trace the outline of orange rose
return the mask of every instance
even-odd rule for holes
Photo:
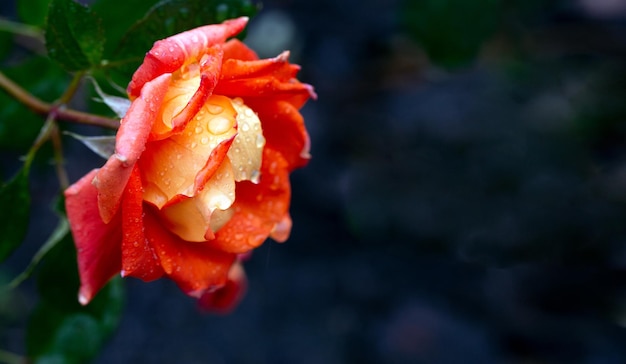
[[[101,169],[93,170],[65,191],[67,212],[78,253],[78,265],[81,284],[78,300],[86,305],[116,272],[149,281],[165,276],[173,279],[184,292],[199,299],[207,308],[228,309],[238,300],[245,284],[245,276],[237,257],[262,244],[269,237],[281,242],[287,239],[292,224],[288,211],[290,199],[289,171],[306,164],[309,158],[309,140],[299,108],[310,98],[315,96],[312,87],[294,79],[299,67],[288,62],[288,51],[272,59],[259,60],[255,53],[236,39],[225,41],[245,28],[248,18],[242,17],[219,24],[200,27],[156,42],[133,77],[127,90],[132,103],[121,123],[116,138],[116,151]]]

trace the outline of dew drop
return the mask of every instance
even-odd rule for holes
[[[260,179],[260,173],[258,170],[254,170],[251,175],[250,180],[252,183],[257,184],[259,183]]]
[[[205,145],[208,144],[209,140],[209,138],[207,137],[202,137],[201,140],[201,144]]]
[[[252,246],[256,246],[258,244],[256,236],[250,235],[247,240],[248,240],[248,244]]]
[[[261,148],[264,147],[266,141],[263,135],[262,134],[258,134],[256,138],[255,144],[257,148]]]
[[[222,134],[229,130],[230,129],[232,124],[231,122],[232,121],[227,118],[220,116],[218,116],[208,121],[207,125],[208,131],[214,134]]]
[[[249,129],[249,124],[245,122],[244,122],[240,124],[241,128],[242,131],[245,132],[249,131],[250,127]]]
[[[202,127],[198,126],[196,126],[195,130],[194,130],[196,134],[201,134],[203,131]]]
[[[135,247],[139,247],[139,242],[135,241],[133,243],[134,248]]]
[[[190,146],[192,149],[196,147],[197,145],[197,143],[196,142],[192,142],[190,145]]]
[[[244,112],[245,116],[249,117],[249,118],[254,116],[255,115],[253,111],[251,109],[247,108],[246,108]]]
[[[210,113],[216,115],[221,113],[224,109],[221,106],[213,104],[209,104],[208,107],[209,114]]]

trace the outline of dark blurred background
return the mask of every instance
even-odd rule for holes
[[[250,291],[235,312],[223,317],[198,313],[194,302],[166,279],[147,284],[131,279],[126,281],[126,305],[121,325],[95,363],[626,363],[626,24],[626,0],[428,0],[310,1],[268,0],[249,26],[247,42],[263,56],[274,56],[284,49],[292,49],[292,61],[303,66],[299,78],[315,86],[319,98],[302,109],[312,140],[310,165],[293,173],[292,236],[284,245],[268,241],[246,262]],[[21,330],[14,329],[15,339],[3,339],[19,352]]]

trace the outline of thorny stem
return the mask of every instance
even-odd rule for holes
[[[0,88],[4,89],[8,94],[29,108],[36,113],[46,115],[54,110],[56,119],[64,121],[102,127],[114,130],[118,129],[120,124],[118,120],[66,108],[61,108],[56,105],[44,102],[28,92],[7,77],[0,71]]]

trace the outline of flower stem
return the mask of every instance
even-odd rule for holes
[[[21,364],[26,363],[26,358],[23,357],[17,354],[12,353],[4,350],[0,350],[0,362],[10,364]]]
[[[66,108],[44,102],[28,92],[8,78],[0,71],[0,88],[4,89],[8,94],[38,114],[46,115],[55,109],[56,119],[64,121],[102,127],[110,129],[117,130],[120,124],[118,120]],[[68,91],[75,87],[77,88],[80,80],[75,81],[76,77],[64,95],[72,95],[76,90],[74,89],[71,94]],[[76,86],[72,86],[75,82]]]
[[[50,132],[50,137],[53,147],[55,166],[56,172],[60,187],[63,191],[69,187],[69,179],[66,171],[64,167],[64,163],[62,143],[61,136],[57,123],[55,121]]]
[[[39,28],[21,23],[11,21],[6,19],[0,18],[0,31],[6,31],[15,34],[17,34],[37,39],[43,42],[43,33]]]

